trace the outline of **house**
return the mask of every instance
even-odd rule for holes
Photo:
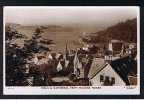
[[[89,71],[88,76],[89,80],[91,85],[101,86],[105,85],[103,86],[121,86],[130,85],[129,78],[128,76],[131,70],[132,66],[133,66],[131,61],[129,57],[125,57],[123,58],[117,59],[109,63],[104,60],[105,59],[99,58],[94,58]]]
[[[53,58],[51,54],[49,54],[48,57],[49,60],[52,60]]]
[[[101,58],[94,58],[89,72],[88,77],[91,85],[96,86],[94,85],[99,86],[103,86],[103,85],[105,86],[110,85],[108,86],[115,85],[126,85],[125,83],[117,73],[111,66],[109,63],[105,62],[105,60]]]
[[[56,59],[61,59],[62,58],[62,54],[61,53],[57,53],[56,55]]]
[[[108,50],[113,52],[112,53],[113,56],[119,54],[121,51],[123,47],[124,43],[124,42],[119,40],[113,39],[109,42],[108,46]]]
[[[128,43],[126,44],[127,46],[126,53],[132,55],[130,54],[135,54],[137,51],[137,44],[135,43]]]

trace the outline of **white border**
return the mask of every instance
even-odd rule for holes
[[[3,33],[3,93],[4,95],[139,95],[140,94],[140,9],[139,6],[84,6],[84,7],[135,7],[137,9],[137,54],[138,56],[137,57],[138,66],[137,69],[138,69],[138,85],[137,86],[95,86],[97,89],[93,89],[94,86],[86,86],[86,87],[90,87],[90,89],[79,89],[80,87],[84,87],[84,86],[76,86],[76,89],[72,89],[73,86],[68,86],[69,87],[69,89],[54,89],[55,88],[65,87],[65,86],[45,86],[45,87],[30,87],[30,86],[20,86],[20,87],[17,87],[17,86],[7,86],[5,85],[5,17],[3,17],[3,25],[4,25],[4,28],[3,29],[4,31],[3,31],[4,33]],[[43,8],[43,7],[48,7],[48,6],[34,6],[34,8],[39,8],[39,7]],[[80,7],[83,8],[83,6],[64,6],[64,7]],[[32,6],[28,6],[28,7],[25,6],[20,6],[20,7],[33,8]],[[56,8],[59,7],[59,6],[50,6],[50,7],[55,7]],[[5,6],[3,9],[4,9],[5,7],[11,7],[11,6]],[[6,15],[4,14],[4,10],[3,10],[3,15]],[[12,7],[17,7],[17,6],[12,6]],[[60,7],[63,7],[63,6],[60,6]],[[98,89],[100,87],[100,89]],[[52,90],[51,88],[53,88]]]

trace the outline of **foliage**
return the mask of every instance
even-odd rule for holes
[[[52,44],[53,44],[52,40],[50,40],[42,38],[41,34],[42,36],[42,30],[39,28],[37,28],[33,34],[31,39],[27,40],[25,40],[24,47],[23,49],[25,50],[26,54],[30,55],[31,54],[36,53],[40,53],[44,51],[50,51],[50,50],[47,46],[47,45]]]
[[[107,29],[94,33],[98,35],[94,36],[89,36],[89,39],[85,38],[83,38],[83,41],[88,42],[96,43],[97,42],[101,42],[101,43],[109,41],[111,39],[115,39],[122,40],[126,42],[136,42],[137,40],[137,20],[135,19],[131,19],[133,20],[128,20],[124,22],[121,22],[117,24],[107,28]]]
[[[10,86],[20,85],[18,84],[23,85],[23,81],[26,79],[26,75],[28,77],[24,72],[23,68],[27,62],[28,59],[32,57],[36,53],[40,53],[45,51],[49,51],[49,48],[43,45],[48,45],[52,43],[52,40],[47,40],[42,38],[41,33],[42,35],[42,32],[40,28],[37,28],[33,34],[31,39],[26,40],[26,36],[20,33],[8,26],[5,30],[6,30],[5,42],[6,50],[6,85],[12,85]],[[24,39],[24,46],[20,46],[14,41],[18,39]],[[34,77],[34,79],[39,80],[35,78],[41,73],[37,73],[37,71],[36,70]]]
[[[16,39],[20,39],[25,37],[25,36],[19,33],[15,30],[12,30],[11,27],[7,26],[5,30],[6,30],[5,42],[6,48],[6,84],[9,85],[15,85],[16,81],[18,80],[20,80],[18,81],[23,80],[24,76],[24,73],[23,75],[22,71],[19,66],[20,66],[26,63],[23,56],[22,57],[23,53],[22,49],[19,45],[18,47],[18,44],[13,41]]]

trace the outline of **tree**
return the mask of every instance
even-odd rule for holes
[[[91,39],[84,38],[83,40],[84,42],[93,43],[107,43],[110,39],[114,39],[121,40],[127,42],[135,42],[136,44],[137,38],[137,20],[135,17],[134,19],[128,20],[127,20],[124,22],[120,22],[112,26],[108,27],[108,28],[101,31],[99,31],[95,33],[97,35],[95,36],[87,36]]]
[[[40,28],[36,28],[35,32],[33,34],[31,39],[27,40],[25,40],[24,46],[23,50],[24,49],[27,55],[31,56],[33,56],[28,54],[40,53],[46,51],[50,51],[50,50],[48,46],[48,45],[53,43],[52,40],[46,39],[45,40],[42,36],[42,32],[43,32]]]
[[[42,37],[42,30],[40,28],[36,28],[35,32],[33,33],[32,38],[28,39],[26,39],[26,36],[20,33],[8,26],[5,30],[6,30],[6,38],[5,42],[6,46],[6,85],[15,86],[19,85],[23,85],[23,81],[26,80],[27,77],[23,71],[23,67],[27,62],[27,61],[31,56],[32,58],[35,53],[40,53],[45,51],[49,51],[50,50],[47,45],[51,44],[52,42],[52,40],[44,39]],[[24,46],[20,46],[14,41],[18,39],[24,39]],[[38,77],[39,79],[39,74],[41,74],[37,72],[39,71],[35,71],[34,79],[39,80],[35,78]]]
[[[52,40],[46,39],[43,38],[42,35],[43,32],[41,28],[36,28],[35,32],[32,34],[32,38],[28,40],[25,40],[24,46],[23,49],[27,58],[32,58],[36,53],[40,53],[50,51],[49,47],[48,46],[49,44],[53,44]],[[31,70],[33,70],[32,76],[34,77],[34,84],[32,85],[41,85],[41,83],[44,83],[41,78],[45,76],[43,75],[42,74],[39,70],[39,69],[34,70],[33,68],[35,67],[32,67]]]
[[[26,36],[19,33],[15,30],[14,31],[11,27],[7,26],[6,29],[6,34],[5,38],[6,36],[5,40],[6,38],[5,42],[6,48],[5,46],[6,50],[6,85],[16,85],[16,82],[20,81],[24,79],[24,73],[23,75],[21,68],[19,67],[26,63],[23,56],[22,57],[23,53],[22,48],[16,43],[15,42],[16,39],[21,39],[26,37]]]

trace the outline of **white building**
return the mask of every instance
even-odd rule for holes
[[[111,66],[111,65],[106,62],[105,61],[104,59],[100,58],[94,58],[94,59],[91,66],[88,76],[90,82],[92,86],[104,86],[102,85],[107,86],[107,85],[109,86],[113,85],[114,86],[125,86],[126,84],[122,78],[120,76]]]

